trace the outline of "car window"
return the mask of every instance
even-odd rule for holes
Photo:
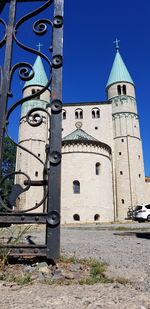
[[[142,206],[136,206],[135,209],[135,211],[141,210],[142,208]]]
[[[150,205],[148,205],[144,206],[148,209],[150,209]]]

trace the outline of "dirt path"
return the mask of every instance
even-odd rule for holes
[[[100,227],[80,227],[75,229],[67,228],[63,228],[61,232],[61,251],[63,255],[71,256],[74,255],[80,258],[94,258],[108,262],[108,275],[115,278],[120,277],[123,279],[128,279],[129,283],[125,285],[117,283],[107,284],[97,284],[92,286],[86,285],[81,286],[77,285],[59,286],[39,284],[24,286],[13,285],[0,282],[0,308],[3,309],[11,308],[15,309],[36,308],[56,308],[61,309],[84,308],[123,309],[127,308],[136,309],[150,309],[150,223],[144,224],[135,224],[125,225],[125,230],[121,224],[121,231],[115,224],[112,227],[104,225]],[[40,228],[35,232],[31,233],[32,239],[37,242],[42,242],[44,235],[44,231]]]

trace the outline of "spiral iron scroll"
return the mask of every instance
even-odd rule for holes
[[[52,66],[58,65],[63,60],[59,59],[53,59],[52,62],[49,59],[45,54],[24,44],[23,42],[18,39],[17,34],[18,30],[26,21],[40,13],[44,12],[48,7],[52,6],[53,0],[47,0],[45,3],[31,12],[23,16],[20,20],[15,23],[13,34],[13,38],[16,43],[21,49],[40,57],[45,60],[49,68],[50,75],[47,83],[38,93],[39,96],[44,93],[50,87],[52,80],[51,74],[52,70]],[[5,133],[15,145],[35,158],[43,165],[43,179],[45,179],[45,171],[47,168],[47,157],[45,163],[37,156],[26,148],[21,145],[17,143],[9,136],[7,128],[12,114],[17,107],[23,104],[27,101],[34,99],[37,95],[37,93],[35,93],[20,99],[12,104],[8,109],[5,116]],[[11,84],[12,79],[15,72],[19,69],[19,78],[24,81],[31,80],[34,76],[35,72],[31,64],[26,62],[20,62],[13,65],[10,71],[9,80],[10,78],[10,86],[8,96],[13,96],[13,92]],[[50,26],[51,28],[56,27],[58,28],[62,26],[63,20],[61,16],[55,16],[54,20],[44,19],[45,18],[35,21],[33,24],[33,31],[36,35],[40,36],[45,35],[47,31],[47,27]],[[40,126],[43,121],[40,112],[46,112],[49,123],[50,128],[50,115],[48,111],[42,108],[33,108],[28,112],[26,116],[26,120],[30,126],[35,127]],[[27,180],[23,182],[28,184],[23,188],[19,188],[21,194],[26,191],[30,190],[31,184],[31,180],[29,175],[20,171],[16,171],[7,175],[1,179],[0,188],[8,179],[17,175],[24,175]],[[17,212],[27,212],[36,209],[44,203],[47,197],[48,193],[48,188],[44,192],[43,198],[35,205],[26,210],[17,210]],[[0,200],[0,204],[3,209],[8,212],[15,212],[15,204],[11,206],[4,202],[1,195]],[[2,38],[0,38],[0,47],[5,46],[7,34],[6,30],[8,26],[5,21],[1,17],[0,22],[5,28],[5,32]],[[50,44],[49,50],[52,51],[52,41]],[[2,68],[0,72],[2,79]],[[32,116],[32,121],[30,120]]]

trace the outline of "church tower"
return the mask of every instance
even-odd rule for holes
[[[48,125],[47,114],[43,111],[37,111],[33,113],[30,117],[31,122],[35,120],[36,121],[42,120],[42,123],[38,126],[30,126],[26,118],[27,113],[33,108],[42,108],[46,111],[47,106],[50,102],[50,92],[51,91],[47,90],[40,94],[39,93],[48,82],[45,70],[40,56],[38,56],[33,66],[34,73],[35,73],[33,78],[25,83],[23,90],[23,97],[29,97],[27,96],[38,94],[33,98],[24,102],[22,105],[19,132],[19,145],[27,149],[31,152],[35,154],[37,158],[20,148],[17,149],[17,153],[16,170],[25,173],[29,176],[31,180],[43,180],[43,174],[44,164],[41,163],[40,160],[45,164],[45,147],[47,140]],[[38,188],[33,186],[27,191],[26,191],[18,197],[17,204],[19,210],[32,208],[38,204],[42,199],[44,194],[43,186]],[[22,174],[18,174],[16,177],[16,183],[17,183],[24,187],[23,182],[28,179]],[[39,211],[43,211],[43,205],[36,210]],[[32,116],[36,114],[35,119]]]
[[[145,181],[142,148],[139,126],[139,119],[137,109],[134,83],[124,63],[119,51],[118,41],[116,39],[116,55],[114,61],[107,84],[106,89],[108,100],[111,100],[112,104],[112,115],[113,127],[114,149],[113,159],[114,173],[114,181],[115,203],[116,204],[115,211],[115,215],[116,219],[121,220],[126,219],[128,208],[133,207],[144,201],[144,185]]]

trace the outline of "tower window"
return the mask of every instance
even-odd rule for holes
[[[76,109],[75,112],[75,119],[83,119],[83,110],[81,109]]]
[[[121,85],[118,85],[117,87],[118,95],[121,95]]]
[[[38,153],[38,157],[40,157],[40,153]]]
[[[36,89],[32,89],[32,94],[33,94],[37,93],[37,96],[33,98],[34,100],[39,99],[40,99],[40,95],[38,95],[38,93],[40,90],[38,89],[34,90]]]
[[[126,95],[127,94],[126,89],[126,85],[123,85],[122,90],[123,90],[123,94]]]
[[[38,175],[38,171],[36,171],[35,174],[36,178]]]
[[[141,174],[139,174],[139,178],[141,178]]]
[[[95,165],[95,171],[96,175],[99,175],[100,173],[100,163],[98,161]]]
[[[123,171],[120,171],[120,175],[123,175]]]
[[[119,155],[122,155],[121,151],[120,153],[119,151]]]
[[[121,199],[122,204],[126,203],[125,202],[124,199]]]
[[[140,159],[140,155],[138,155],[139,160]]]
[[[93,108],[92,111],[92,116],[93,120],[95,118],[100,118],[100,112],[99,108]]]
[[[121,142],[124,142],[124,139],[121,139]]]
[[[73,217],[74,220],[76,221],[80,221],[80,216],[78,214],[74,214]]]
[[[80,182],[78,180],[74,180],[73,183],[73,193],[78,194],[80,193]]]
[[[62,119],[65,120],[66,118],[66,111],[64,109],[62,112]]]

